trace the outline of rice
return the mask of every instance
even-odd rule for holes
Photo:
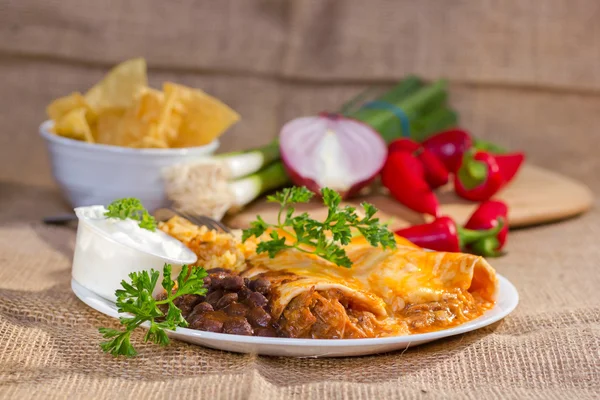
[[[208,270],[212,268],[224,268],[239,272],[247,268],[246,262],[247,258],[255,253],[257,243],[253,237],[244,243],[241,242],[241,231],[238,230],[231,233],[223,233],[211,230],[204,226],[198,226],[180,217],[176,216],[165,222],[159,222],[159,229],[182,242],[198,256],[198,260],[195,265],[201,266]]]

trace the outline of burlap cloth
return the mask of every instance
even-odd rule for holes
[[[367,84],[387,84],[413,70],[431,78],[446,76],[451,81],[453,102],[461,112],[463,126],[509,147],[526,149],[531,162],[580,179],[600,195],[600,166],[597,141],[600,119],[600,5],[594,0],[471,2],[447,1],[305,1],[249,0],[209,2],[185,1],[0,0],[0,398],[149,398],[192,397],[206,399],[305,399],[482,398],[591,399],[600,397],[600,210],[564,222],[512,232],[507,256],[492,261],[497,270],[515,284],[522,298],[518,309],[505,320],[478,331],[396,353],[349,359],[291,359],[232,354],[176,342],[166,349],[139,345],[140,357],[116,360],[98,350],[98,326],[114,325],[114,321],[86,307],[70,292],[70,269],[75,229],[42,225],[39,218],[66,210],[49,172],[45,149],[35,130],[44,117],[44,106],[54,97],[91,86],[112,63],[137,55],[148,57],[154,84],[170,79],[201,87],[225,100],[242,114],[243,122],[223,138],[226,150],[268,141],[287,118],[335,107]]]

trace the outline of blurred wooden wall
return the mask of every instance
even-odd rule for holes
[[[504,145],[527,150],[531,161],[575,176],[580,167],[597,168],[596,158],[582,157],[582,149],[597,145],[600,114],[600,2],[596,0],[506,0],[490,1],[426,0],[415,1],[381,0],[234,0],[202,1],[126,0],[116,1],[68,0],[0,0],[0,181],[52,186],[44,145],[37,133],[47,103],[56,97],[92,86],[110,66],[127,58],[143,56],[149,61],[151,82],[156,85],[167,79],[199,87],[221,98],[241,113],[243,121],[223,137],[223,149],[241,148],[269,141],[287,119],[324,110],[334,110],[346,99],[368,85],[390,85],[410,72],[432,79],[445,76],[451,83],[452,101],[461,113],[463,125],[479,136],[489,138]]]

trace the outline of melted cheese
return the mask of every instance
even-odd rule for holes
[[[400,237],[396,238],[397,248],[385,250],[370,246],[362,236],[355,237],[345,249],[353,264],[352,268],[339,267],[314,255],[295,250],[287,250],[279,253],[272,259],[266,254],[256,254],[256,246],[259,240],[251,239],[242,244],[231,235],[220,234],[196,227],[184,220],[175,218],[161,225],[161,229],[182,241],[196,253],[206,268],[222,267],[239,271],[244,270],[242,276],[250,278],[260,276],[266,277],[272,282],[271,313],[277,319],[295,298],[306,292],[315,291],[325,293],[332,290],[341,293],[348,308],[348,321],[352,320],[358,330],[379,336],[401,335],[442,329],[474,319],[492,306],[496,295],[498,282],[493,268],[481,257],[465,254],[426,251]],[[368,312],[372,317],[355,317],[355,312],[361,313]],[[285,232],[279,232],[280,237],[286,237]]]
[[[309,290],[314,287],[345,287],[348,294],[371,304],[372,310],[379,310],[374,314],[382,316],[377,299],[384,302],[388,318],[394,319],[396,324],[412,324],[414,331],[426,331],[421,320],[426,317],[435,319],[433,325],[446,326],[460,323],[478,316],[493,304],[497,290],[497,280],[494,271],[483,258],[469,254],[434,252],[426,251],[398,237],[398,248],[385,250],[371,246],[361,237],[356,237],[345,249],[353,264],[351,269],[339,267],[314,255],[294,250],[285,250],[272,259],[265,254],[254,255],[249,258],[253,265],[260,266],[261,270],[291,272],[303,278],[281,291],[288,293],[279,297],[278,308],[283,309],[292,298],[303,290]],[[413,315],[414,305],[422,305],[419,312]]]

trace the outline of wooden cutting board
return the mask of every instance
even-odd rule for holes
[[[509,225],[514,228],[550,222],[571,217],[586,211],[592,206],[593,198],[591,191],[584,184],[551,171],[530,165],[525,165],[513,181],[495,197],[506,202],[509,208]],[[429,221],[431,217],[417,213],[403,206],[379,190],[380,193],[369,194],[349,200],[348,203],[356,205],[363,201],[372,202],[380,211],[379,216],[382,221],[389,221],[392,229]],[[438,196],[443,214],[453,217],[457,223],[464,224],[478,205],[462,199],[454,194],[452,185],[450,184],[438,190]],[[244,228],[260,214],[267,222],[275,222],[278,209],[276,204],[266,203],[263,199],[259,199],[236,215],[228,217],[227,223],[233,227]],[[306,205],[299,206],[297,210],[308,211],[314,219],[325,219],[326,209],[318,199]]]

